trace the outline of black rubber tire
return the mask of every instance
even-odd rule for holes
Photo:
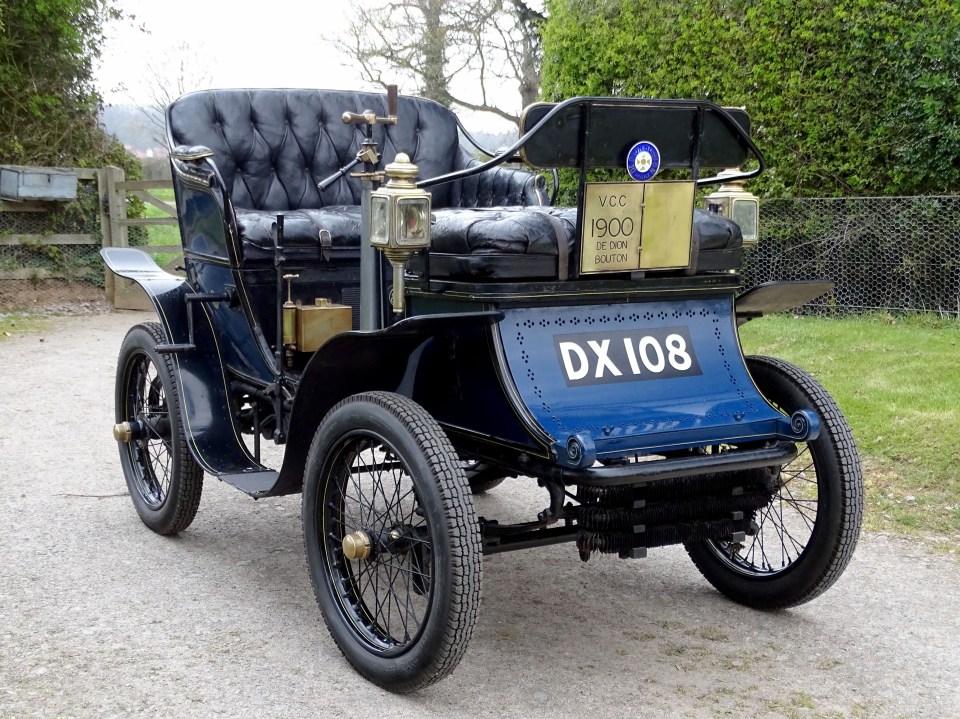
[[[470,466],[465,467],[465,471],[471,492],[475,495],[484,493],[493,489],[500,485],[507,477],[514,476],[497,467],[488,465],[483,463],[476,463]]]
[[[166,341],[159,323],[144,323],[130,329],[121,346],[116,374],[115,413],[117,423],[167,417],[162,433],[126,442],[118,442],[121,464],[133,504],[142,521],[155,532],[162,535],[174,535],[186,529],[195,518],[202,494],[203,472],[188,448],[183,427],[176,377],[171,356],[157,353],[155,347]]]
[[[480,530],[466,478],[454,448],[436,421],[421,407],[408,398],[385,392],[371,392],[348,397],[329,412],[313,437],[305,470],[302,507],[306,556],[318,604],[334,641],[351,665],[371,682],[393,692],[412,692],[433,683],[451,673],[464,654],[476,621],[481,593],[482,549]],[[342,545],[342,538],[358,529],[379,540],[376,551],[367,559],[346,559]]]
[[[770,504],[758,513],[759,533],[742,544],[712,541],[689,543],[686,548],[699,570],[714,587],[733,600],[751,607],[770,610],[791,607],[810,601],[824,592],[839,578],[852,557],[861,529],[863,510],[863,480],[859,456],[849,426],[836,404],[821,385],[806,372],[785,361],[768,357],[747,357],[747,366],[757,386],[769,402],[788,415],[799,409],[813,410],[821,420],[821,431],[817,438],[807,443],[800,443],[798,458],[780,470],[781,485]],[[816,498],[804,496],[816,492]]]

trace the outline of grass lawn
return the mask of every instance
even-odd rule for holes
[[[813,373],[835,398],[852,427],[865,467],[866,499],[866,527],[933,536],[955,551],[960,544],[960,321],[923,316],[895,317],[880,315],[849,319],[799,318],[778,315],[750,322],[740,329],[746,354],[768,354],[786,359]]]
[[[152,225],[147,227],[148,235],[148,246],[179,246],[181,242],[178,225],[175,223],[170,225]],[[175,265],[182,264],[182,253],[151,253],[157,263],[166,270],[172,272]],[[159,199],[174,204],[174,194],[172,189],[165,189],[151,190],[150,194]],[[151,218],[170,217],[159,209],[149,204],[145,204],[145,216]]]
[[[36,331],[46,328],[46,323],[45,318],[24,312],[13,312],[8,314],[0,313],[0,342],[7,338],[28,332]]]

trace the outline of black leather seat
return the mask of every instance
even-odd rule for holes
[[[228,198],[227,216],[241,242],[243,264],[273,262],[273,229],[278,212],[284,215],[284,242],[288,259],[296,261],[355,260],[359,259],[361,182],[344,175],[322,194],[316,185],[355,158],[364,135],[356,126],[342,124],[342,112],[370,110],[386,116],[386,95],[343,91],[284,89],[233,89],[200,91],[183,96],[167,109],[168,141],[171,146],[204,146],[211,150]],[[430,188],[435,216],[430,269],[432,276],[468,279],[564,279],[573,272],[570,264],[575,252],[576,210],[549,207],[542,177],[532,172],[500,166],[471,177]],[[398,103],[398,125],[375,125],[374,138],[382,152],[380,167],[392,161],[399,151],[408,153],[424,179],[480,164],[460,144],[456,118],[447,108],[427,99],[402,96]],[[740,265],[742,241],[738,226],[720,217],[696,211],[694,227],[699,239],[698,271],[730,270]],[[329,242],[322,242],[322,230],[329,232]]]
[[[438,214],[432,233],[430,271],[433,276],[467,279],[515,280],[520,279],[566,279],[577,271],[571,264],[577,261],[576,208],[541,207],[536,208],[504,208],[451,210]],[[698,272],[726,271],[739,267],[742,259],[743,245],[742,232],[737,224],[716,214],[694,210],[694,231],[698,249],[696,267]]]
[[[285,89],[232,89],[202,91],[185,95],[171,105],[167,113],[169,145],[205,146],[211,151],[235,211],[234,223],[243,244],[244,260],[272,259],[272,228],[278,211],[284,214],[285,241],[301,259],[321,258],[320,229],[329,230],[335,252],[359,247],[360,180],[345,175],[321,194],[316,185],[355,158],[363,138],[360,130],[341,121],[342,112],[369,110],[386,116],[386,95],[340,91]],[[380,167],[392,162],[398,152],[406,152],[420,169],[420,178],[429,178],[479,164],[460,144],[456,119],[448,109],[427,99],[402,96],[398,103],[398,125],[375,125],[374,138],[383,154]],[[479,175],[431,188],[433,208],[442,212],[444,208],[547,205],[543,179],[535,173],[498,166]]]

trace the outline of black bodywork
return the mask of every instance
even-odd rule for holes
[[[516,144],[488,160],[476,159],[463,146],[469,138],[451,111],[427,99],[313,90],[213,90],[183,96],[166,113],[186,277],[169,275],[136,248],[107,248],[101,253],[112,271],[140,283],[155,306],[160,325],[132,329],[118,367],[116,436],[134,504],[146,524],[161,534],[182,531],[194,518],[204,471],[257,498],[303,492],[304,543],[317,597],[334,639],[358,671],[387,689],[411,691],[447,675],[459,660],[476,617],[482,554],[574,541],[584,562],[595,553],[641,558],[649,548],[682,542],[703,574],[722,592],[752,607],[779,608],[810,600],[832,584],[851,557],[862,510],[862,478],[850,431],[829,395],[803,370],[773,358],[743,358],[736,329],[741,322],[802,304],[830,288],[825,282],[767,284],[740,295],[743,234],[731,220],[693,208],[696,187],[722,181],[706,171],[747,165],[742,181],[764,170],[744,112],[697,101],[582,98],[527,108]],[[402,164],[407,152],[432,200],[431,242],[396,277],[369,242],[370,194],[384,167]],[[484,492],[506,477],[528,477],[546,491],[545,508],[531,521],[507,524],[476,517],[469,491]],[[521,160],[536,168],[575,168],[579,176],[577,207],[553,207],[539,173],[505,165]],[[340,323],[316,344],[288,337],[290,315],[312,305]],[[633,255],[586,239],[588,216],[592,232],[637,225]],[[659,156],[667,183],[629,169],[640,146]],[[590,172],[626,166],[637,183],[591,183]],[[286,446],[280,468],[263,462],[263,442]],[[792,507],[806,540],[795,541],[783,506]],[[765,555],[764,535],[781,545],[779,567]],[[154,450],[173,462],[155,467]],[[395,602],[402,626],[385,609]],[[370,496],[359,488],[372,477]]]

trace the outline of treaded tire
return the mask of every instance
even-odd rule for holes
[[[183,426],[173,360],[169,355],[157,353],[155,347],[167,340],[158,322],[139,324],[129,330],[121,346],[116,374],[115,413],[117,423],[147,420],[161,423],[163,430],[129,442],[118,442],[121,464],[133,504],[142,521],[155,532],[162,535],[174,535],[186,529],[195,518],[202,494],[203,472],[188,448]]]
[[[302,507],[306,556],[318,604],[335,643],[354,668],[371,682],[393,692],[412,692],[435,682],[451,673],[464,654],[476,621],[481,593],[482,547],[479,526],[466,478],[453,447],[435,420],[421,407],[406,397],[386,392],[372,392],[350,396],[332,409],[316,431],[305,470]],[[374,547],[369,558],[348,558],[342,546],[343,537],[361,530]]]
[[[852,557],[861,528],[863,509],[863,482],[859,456],[849,426],[836,404],[823,387],[805,371],[783,360],[760,356],[747,357],[747,366],[757,386],[769,401],[788,415],[799,409],[813,410],[821,420],[821,432],[815,440],[799,446],[798,458],[781,470],[782,484],[770,505],[759,512],[760,536],[768,539],[769,553],[761,540],[757,551],[757,537],[747,537],[747,547],[727,542],[707,541],[687,544],[686,548],[696,566],[713,586],[728,597],[747,606],[770,610],[795,606],[811,600],[823,593],[839,578]],[[809,535],[805,542],[795,536],[801,533]],[[775,566],[778,553],[781,566]],[[805,496],[816,493],[815,499]]]

